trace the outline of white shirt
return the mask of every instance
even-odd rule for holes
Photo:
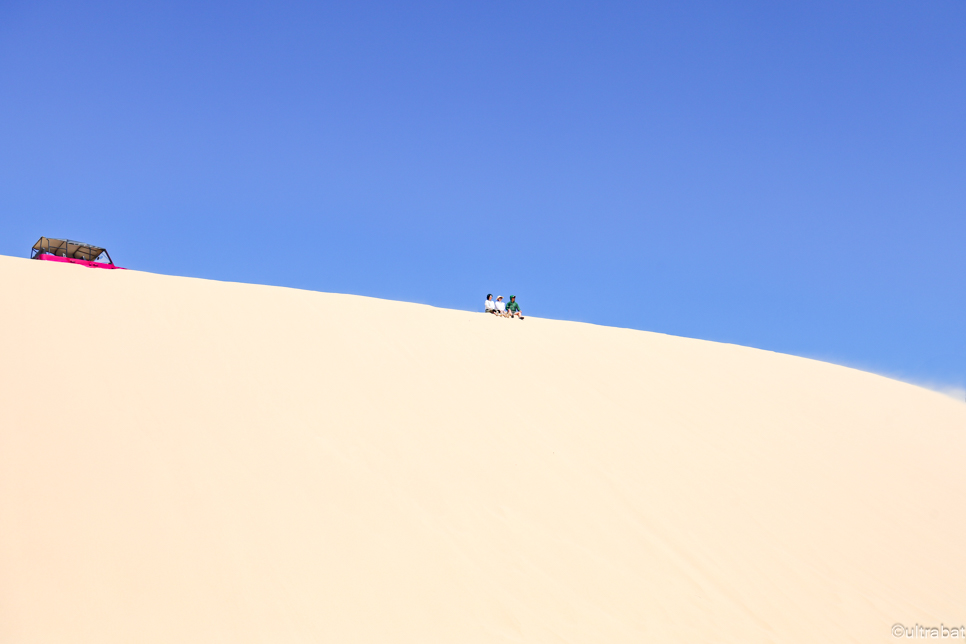
[[[495,303],[496,310],[502,313],[505,312],[505,303],[502,301],[497,300]]]
[[[493,300],[486,300],[485,303],[485,311],[491,311],[495,309],[495,304]]]

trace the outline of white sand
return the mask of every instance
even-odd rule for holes
[[[0,258],[0,643],[566,642],[596,644],[626,642],[891,642],[893,623],[959,625],[966,622],[966,405],[925,389],[830,364],[747,348],[622,329],[530,318],[523,322],[400,302]]]

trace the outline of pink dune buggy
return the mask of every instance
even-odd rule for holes
[[[113,269],[124,269],[115,265],[106,249],[88,244],[70,240],[41,237],[32,247],[31,258],[40,260],[71,263],[94,268]]]

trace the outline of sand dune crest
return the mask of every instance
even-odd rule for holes
[[[366,298],[0,258],[4,313],[0,321],[0,643],[200,642],[889,642],[893,623],[957,626],[966,621],[965,497],[966,405],[929,391],[860,371],[765,351],[643,332],[532,318],[520,323],[479,314]]]

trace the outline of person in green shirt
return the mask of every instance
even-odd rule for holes
[[[511,295],[510,300],[506,307],[507,311],[510,315],[510,317],[519,317],[520,320],[524,319],[519,304],[515,300],[515,295]]]

